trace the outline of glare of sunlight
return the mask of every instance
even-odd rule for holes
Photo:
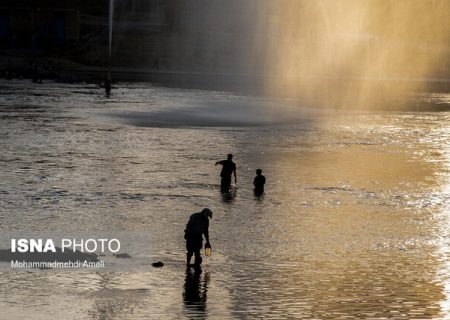
[[[445,163],[447,170],[446,182],[443,189],[443,197],[444,201],[442,214],[445,219],[443,221],[441,225],[441,233],[443,236],[443,240],[441,243],[440,253],[444,259],[444,263],[442,270],[445,299],[441,303],[441,308],[443,315],[446,319],[450,318],[450,247],[449,249],[450,241],[450,171],[450,143],[448,142],[450,137],[450,126],[442,130],[442,135],[447,143],[443,148],[445,159]]]

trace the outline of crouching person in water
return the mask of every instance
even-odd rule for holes
[[[194,267],[199,268],[202,262],[202,260],[200,252],[203,246],[203,234],[207,245],[210,245],[209,238],[209,218],[212,218],[212,212],[209,208],[205,208],[200,212],[192,214],[186,226],[185,233],[184,237],[186,241],[187,255],[187,266],[190,266],[191,257],[195,254],[195,260]]]

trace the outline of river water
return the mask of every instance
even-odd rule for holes
[[[99,88],[88,84],[32,84],[22,81],[1,81],[0,86],[0,163],[0,226],[3,231],[149,231],[153,240],[149,247],[152,260],[165,262],[164,268],[138,272],[5,272],[0,274],[0,319],[228,319],[232,318],[381,319],[450,319],[450,112],[342,112],[338,115],[315,114],[311,109],[285,116],[276,106],[282,102],[222,92],[160,88],[145,84],[120,84],[107,99]],[[215,212],[209,226],[214,255],[205,259],[202,274],[186,273],[183,231],[189,215],[209,206]],[[238,167],[238,182],[233,193],[224,196],[219,189],[219,169],[214,163],[225,158],[227,153],[233,153]],[[267,179],[266,195],[256,199],[251,190],[256,168],[262,168]],[[450,107],[450,94],[428,94],[415,97],[419,101]]]

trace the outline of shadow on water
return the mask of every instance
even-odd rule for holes
[[[185,276],[185,280],[183,296],[183,300],[185,308],[188,313],[194,312],[198,317],[202,315],[206,318],[206,312],[207,292],[210,279],[210,275],[209,272],[205,272],[201,277],[202,272],[201,269],[191,270],[193,269],[187,268]]]
[[[114,118],[119,119],[126,124],[141,127],[179,128],[192,127],[260,127],[270,125],[293,124],[301,124],[306,127],[310,126],[312,110],[304,108],[296,108],[296,113],[288,112],[282,112],[279,110],[286,110],[290,108],[283,101],[262,101],[255,98],[253,102],[248,97],[247,100],[232,101],[226,102],[216,99],[209,101],[186,101],[179,106],[170,104],[166,105],[164,109],[156,111],[138,110],[123,112],[115,112],[111,114]]]

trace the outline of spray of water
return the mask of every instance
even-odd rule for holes
[[[109,31],[108,43],[108,47],[109,51],[108,50],[109,55],[109,59],[111,58],[112,50],[112,44],[113,24],[113,20],[114,4],[114,0],[110,0],[109,3],[109,27],[108,31]]]
[[[265,92],[270,96],[295,98],[315,106],[330,108],[348,108],[359,107],[372,108],[380,106],[385,107],[394,102],[397,109],[408,94],[422,90],[437,76],[447,76],[450,53],[449,39],[450,33],[450,25],[448,15],[450,11],[450,0],[367,0],[363,1],[351,0],[278,0],[266,2],[264,25],[260,25],[266,33],[265,86]]]

